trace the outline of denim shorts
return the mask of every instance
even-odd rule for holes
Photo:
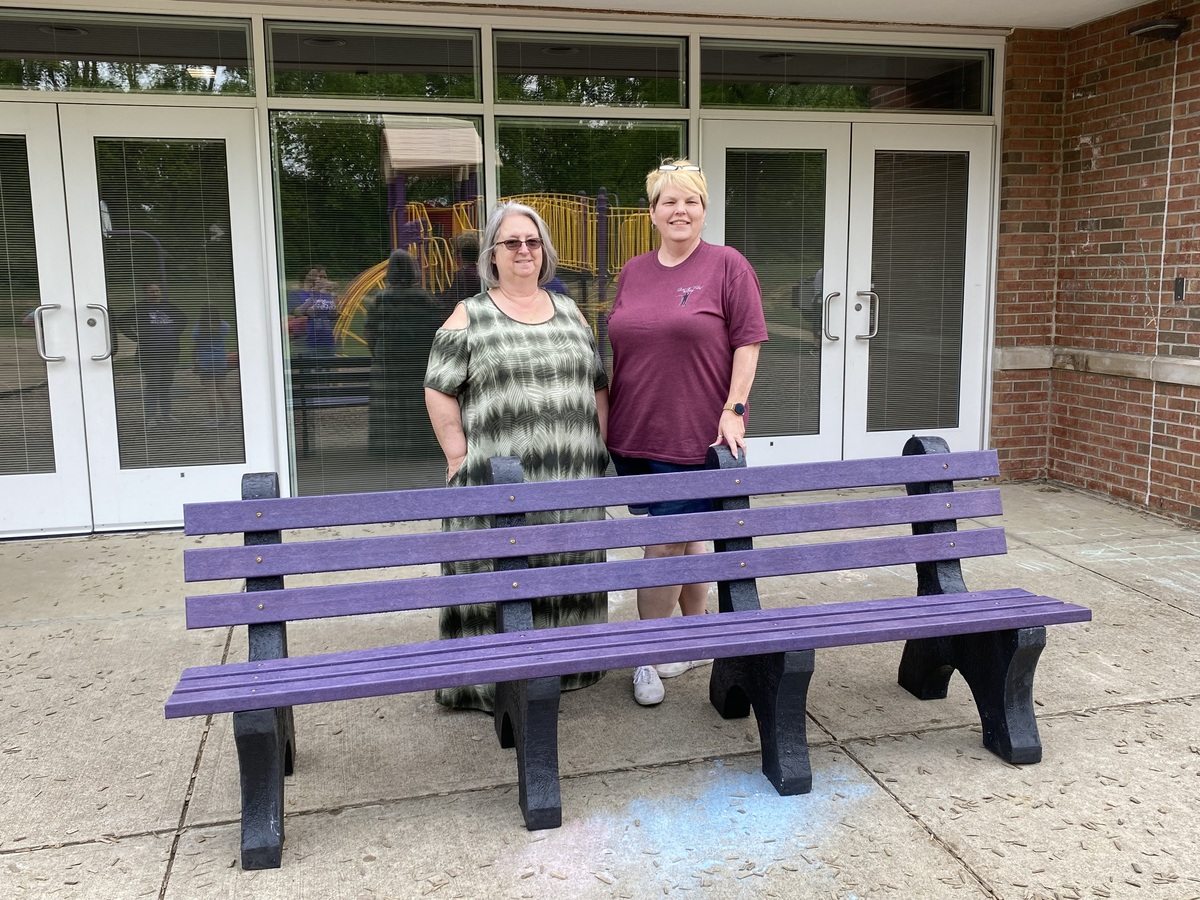
[[[610,451],[610,455],[618,476],[684,472],[702,470],[706,468],[704,463],[694,464],[680,464],[638,457],[626,457]],[[699,499],[667,501],[652,503],[647,506],[629,506],[629,512],[634,515],[646,515],[655,516],[687,514],[711,511],[712,505],[710,499]]]

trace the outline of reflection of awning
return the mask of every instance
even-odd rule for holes
[[[447,117],[383,116],[383,165],[385,178],[390,181],[394,174],[436,170],[447,171],[480,165],[483,159],[481,139],[472,121]]]

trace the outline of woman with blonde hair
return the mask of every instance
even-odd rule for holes
[[[484,290],[458,304],[434,338],[425,379],[426,403],[432,425],[447,462],[447,477],[450,487],[487,483],[487,464],[491,456],[518,456],[526,482],[602,476],[609,462],[603,437],[607,416],[607,376],[601,364],[592,331],[572,299],[546,288],[555,275],[557,255],[544,222],[531,207],[507,202],[494,210],[482,235],[478,268]],[[607,594],[589,593],[532,601],[535,628],[607,621]],[[440,615],[440,635],[446,638],[495,632],[495,605],[479,604],[443,608]],[[438,690],[435,700],[445,706],[494,710],[494,684]],[[531,524],[565,521],[594,521],[604,517],[604,509],[583,509],[528,516]],[[603,550],[531,558],[533,566],[579,564],[603,560]],[[488,560],[443,564],[444,575],[490,570]],[[595,672],[562,677],[563,690],[593,684],[603,673]],[[485,518],[446,519],[442,530],[487,528]]]
[[[761,344],[767,337],[759,280],[749,263],[736,249],[707,243],[701,238],[708,202],[707,184],[701,168],[686,159],[668,160],[647,175],[646,186],[652,223],[661,235],[661,248],[631,259],[622,270],[608,327],[613,356],[608,446],[619,475],[685,471],[702,468],[709,445],[726,443],[735,456],[745,451],[746,411]],[[642,619],[668,617],[678,608],[683,615],[705,614],[709,585],[702,583],[639,589],[636,599]],[[679,675],[708,660],[637,667],[633,680],[634,699],[641,705],[656,705],[665,697],[661,678]],[[646,559],[706,553],[703,541],[645,547]],[[708,511],[707,501],[653,503],[644,511],[653,516]]]

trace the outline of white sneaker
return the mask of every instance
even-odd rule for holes
[[[660,678],[671,678],[679,676],[694,668],[698,668],[711,665],[713,661],[712,659],[706,659],[704,660],[697,660],[666,663],[655,666],[657,672]]]
[[[653,666],[641,666],[636,669],[633,676],[633,692],[635,701],[639,704],[645,706],[652,706],[661,703],[664,698],[665,692],[658,674]]]

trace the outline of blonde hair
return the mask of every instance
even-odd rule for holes
[[[681,167],[694,165],[688,158],[684,158],[663,160],[663,164],[680,167],[672,170],[664,170],[657,167],[649,172],[646,178],[647,197],[650,208],[654,208],[662,191],[669,186],[678,188],[687,192],[698,194],[705,209],[707,209],[709,199],[706,180],[703,172],[698,169],[686,170]]]

